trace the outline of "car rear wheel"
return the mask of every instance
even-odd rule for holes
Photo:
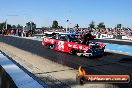
[[[84,55],[80,53],[76,53],[78,57],[79,55],[80,57]]]
[[[90,55],[89,53],[89,57],[92,57],[91,53]]]
[[[72,49],[71,49],[69,53],[73,55],[74,54],[76,54],[76,50]]]

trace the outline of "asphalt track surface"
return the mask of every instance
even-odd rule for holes
[[[11,45],[21,49],[24,50],[28,51],[34,54],[36,54],[40,56],[51,60],[57,63],[65,65],[73,68],[76,69],[81,65],[84,67],[88,75],[89,74],[126,74],[130,75],[130,76],[132,80],[132,56],[130,56],[114,53],[109,53],[107,52],[103,55],[105,56],[100,57],[96,58],[98,57],[89,58],[85,57],[79,57],[75,55],[71,55],[66,53],[63,53],[48,49],[46,47],[42,46],[41,42],[39,41],[27,39],[13,37],[7,36],[0,36],[0,42],[3,42]],[[132,86],[132,82],[128,83],[130,84],[114,84],[117,85],[121,88],[131,88]],[[122,44],[130,45],[130,43],[128,44],[126,42]],[[116,45],[117,43],[119,44],[123,42],[117,42],[116,40]],[[106,41],[109,43],[111,43],[110,41]],[[112,41],[113,44],[115,42],[113,41]]]

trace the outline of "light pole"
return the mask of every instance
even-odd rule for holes
[[[31,33],[31,37],[33,34],[32,25],[32,21],[30,21],[30,25]]]
[[[26,37],[25,31],[26,23],[26,19],[27,15],[25,14],[24,13],[23,18],[24,23],[23,26],[22,32],[22,36],[23,38],[25,34]],[[25,26],[24,27],[24,25],[25,25]],[[24,35],[23,36],[23,34],[24,34]]]
[[[68,30],[68,24],[69,20],[66,20],[66,33]]]
[[[22,32],[22,37],[24,37],[23,32],[24,34],[24,27],[23,25]]]
[[[6,19],[3,25],[3,30],[6,30],[7,28],[7,19]]]
[[[32,31],[32,21],[30,21],[31,29]]]
[[[23,36],[24,32],[24,26],[23,24],[22,33],[22,37],[24,37],[24,34]],[[23,18],[24,20],[25,21],[25,14]],[[24,23],[25,23],[26,22],[24,22]]]

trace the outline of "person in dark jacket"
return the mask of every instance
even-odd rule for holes
[[[83,36],[82,44],[87,44],[85,45],[89,44],[89,40],[91,40],[92,36],[91,31],[88,32],[88,33]]]

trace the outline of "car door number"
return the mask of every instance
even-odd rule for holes
[[[58,50],[64,50],[64,41],[59,41],[58,44]]]

